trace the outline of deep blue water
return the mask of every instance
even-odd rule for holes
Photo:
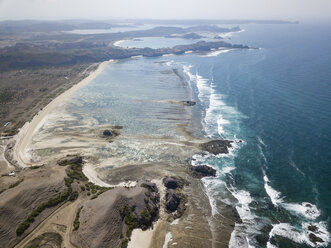
[[[243,139],[245,143],[233,152],[232,156],[221,158],[210,157],[202,159],[203,163],[207,162],[223,171],[219,177],[226,185],[215,187],[216,181],[207,182],[214,197],[225,200],[224,194],[215,192],[229,188],[238,200],[235,204],[248,227],[247,236],[251,245],[262,245],[256,242],[256,236],[265,224],[287,223],[275,227],[269,237],[269,246],[291,247],[296,244],[276,236],[286,237],[297,242],[299,248],[309,244],[307,225],[314,223],[330,230],[331,202],[331,25],[318,25],[301,24],[299,25],[248,25],[244,27],[245,31],[231,37],[231,43],[241,43],[260,48],[259,50],[231,51],[214,57],[192,56],[173,57],[176,62],[192,65],[190,72],[204,78],[205,91],[202,95],[200,90],[200,103],[206,110],[204,122],[206,135],[216,138]],[[218,129],[217,120],[222,124],[222,130]],[[239,240],[236,246],[247,244]],[[190,79],[199,83],[197,78]]]

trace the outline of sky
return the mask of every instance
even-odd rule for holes
[[[103,19],[126,18],[153,19],[263,19],[270,20],[274,19],[283,20],[317,20],[331,20],[331,0],[0,0],[0,20],[25,19]]]

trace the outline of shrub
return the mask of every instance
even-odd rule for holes
[[[69,199],[71,201],[75,201],[78,197],[79,195],[77,191],[75,191],[71,193]]]
[[[73,225],[74,227],[73,231],[75,231],[79,229],[80,223],[79,219],[80,217],[80,213],[83,207],[82,205],[79,209],[78,207],[78,210],[77,210]]]
[[[25,180],[23,179],[22,179],[18,180],[18,181],[14,183],[9,186],[9,189],[13,188],[17,186],[22,182]]]
[[[55,197],[50,199],[46,202],[42,203],[30,213],[30,215],[21,223],[19,225],[16,230],[16,234],[19,236],[23,234],[25,230],[29,228],[31,222],[32,223],[33,223],[35,219],[41,212],[47,208],[49,208],[55,206],[64,201],[67,199],[70,193],[70,190],[67,190],[67,191]]]

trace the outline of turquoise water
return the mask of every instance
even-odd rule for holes
[[[244,25],[245,32],[235,34],[229,39],[233,43],[240,43],[261,48],[256,50],[233,50],[213,56],[193,54],[158,58],[126,60],[111,65],[95,80],[77,94],[85,102],[83,106],[73,107],[72,111],[83,111],[96,119],[102,124],[123,125],[128,127],[122,132],[146,134],[161,134],[172,135],[170,125],[175,126],[179,123],[171,119],[171,113],[179,114],[175,104],[171,108],[163,102],[172,99],[184,100],[185,97],[197,101],[194,111],[194,118],[201,122],[202,128],[196,130],[197,135],[203,135],[214,139],[221,138],[244,141],[232,149],[228,156],[196,155],[195,163],[208,164],[218,169],[218,178],[207,178],[203,180],[213,207],[213,214],[218,214],[217,207],[220,201],[231,205],[236,208],[243,222],[236,225],[230,241],[230,247],[330,247],[329,240],[331,227],[331,55],[331,25],[320,25],[300,24],[298,25]],[[162,47],[172,45],[166,39],[164,44],[157,37],[140,42],[142,47]],[[324,241],[315,245],[309,239],[311,224],[319,228],[318,236]],[[183,83],[170,71],[176,68],[188,84]]]

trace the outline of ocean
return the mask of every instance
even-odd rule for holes
[[[193,130],[196,137],[234,140],[230,153],[225,155],[203,155],[199,153],[193,156],[193,164],[207,164],[218,170],[217,178],[204,178],[203,182],[212,207],[213,215],[221,214],[220,203],[235,207],[243,223],[237,223],[231,235],[229,247],[330,247],[331,213],[331,26],[324,24],[303,24],[251,24],[240,26],[245,31],[226,36],[225,40],[232,43],[248,45],[259,49],[213,51],[208,54],[195,54],[175,55],[156,58],[136,58],[124,60],[111,64],[91,83],[75,93],[68,103],[66,109],[71,118],[64,122],[59,113],[50,115],[39,133],[40,138],[45,133],[53,137],[56,132],[67,138],[57,142],[62,145],[66,142],[73,142],[62,132],[70,133],[73,129],[88,133],[86,127],[105,125],[123,125],[123,139],[99,148],[97,143],[83,146],[94,154],[98,153],[100,158],[108,158],[107,162],[102,164],[106,168],[111,168],[115,163],[136,162],[152,163],[156,152],[159,161],[184,159],[185,152],[175,149],[169,137],[181,138],[176,130],[176,126],[185,124],[188,119],[194,120]],[[133,46],[138,42],[140,47],[149,46],[156,48],[165,44],[165,38],[155,38],[121,42],[123,46]],[[192,100],[198,103],[187,111],[174,104],[169,104],[170,100]],[[163,135],[168,145],[157,144],[152,138]],[[35,144],[43,144],[37,141],[39,135],[35,135]],[[179,39],[170,41],[175,46]],[[179,115],[185,116],[182,120],[177,119]],[[46,139],[45,145],[40,147],[49,147]],[[81,149],[76,140],[75,147]]]
[[[260,49],[256,50],[235,50],[220,54],[212,53],[207,56],[190,55],[172,58],[177,63],[182,63],[189,79],[195,83],[197,98],[202,110],[202,121],[205,135],[214,139],[220,138],[243,141],[226,156],[196,156],[198,163],[206,163],[218,169],[219,175],[217,179],[204,179],[212,203],[216,208],[218,200],[234,205],[243,221],[243,224],[237,224],[230,241],[230,247],[290,247],[331,246],[326,241],[330,239],[331,195],[331,32],[330,26],[306,24],[292,25],[251,25],[242,26],[245,31],[229,37],[232,43],[246,44]],[[309,238],[312,229],[309,225],[319,227],[320,236],[324,242],[313,244]]]

